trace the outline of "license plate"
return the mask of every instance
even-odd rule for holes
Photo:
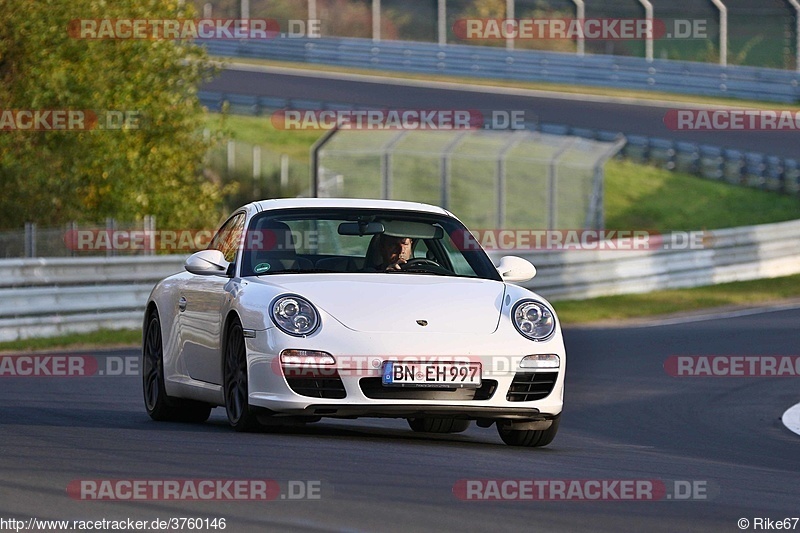
[[[385,361],[382,367],[382,385],[387,386],[406,387],[479,388],[481,384],[481,364],[477,362],[429,362],[411,363],[391,361]]]

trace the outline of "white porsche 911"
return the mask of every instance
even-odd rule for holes
[[[322,417],[405,417],[414,431],[445,433],[464,431],[473,419],[480,428],[495,425],[504,443],[519,446],[545,446],[556,436],[563,403],[565,350],[558,320],[551,306],[540,296],[510,282],[528,281],[536,272],[528,260],[504,256],[496,267],[458,219],[442,208],[411,202],[345,199],[264,200],[241,207],[225,222],[207,248],[186,259],[185,270],[159,282],[148,299],[143,326],[143,388],[146,410],[154,420],[206,421],[213,407],[224,406],[230,423],[238,431],[254,430],[262,425],[315,422]]]

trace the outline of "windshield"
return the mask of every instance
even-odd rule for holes
[[[478,245],[464,246],[456,243],[475,242],[464,238],[469,231],[455,219],[444,216],[414,212],[373,209],[294,209],[278,211],[268,211],[255,216],[251,221],[244,241],[242,276],[260,276],[290,273],[354,273],[391,275],[418,274],[482,278],[500,281],[499,275],[484,251]]]

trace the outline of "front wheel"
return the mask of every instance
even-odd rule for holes
[[[249,395],[248,372],[245,343],[242,327],[238,320],[234,320],[230,325],[226,339],[224,355],[224,391],[226,411],[230,425],[237,431],[244,432],[253,431],[260,426],[255,413],[249,404]]]
[[[158,313],[154,310],[149,315],[143,339],[142,363],[143,389],[144,400],[147,413],[153,420],[160,421],[203,422],[209,418],[212,406],[199,402],[169,397],[166,393],[164,381],[163,348],[161,329]]]
[[[557,434],[560,420],[560,414],[553,418],[551,426],[544,430],[514,430],[502,428],[498,423],[497,429],[500,436],[504,443],[511,446],[530,447],[542,447],[550,444]]]

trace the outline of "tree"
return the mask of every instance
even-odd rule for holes
[[[122,129],[78,131],[0,131],[0,228],[17,228],[26,220],[49,226],[70,221],[97,222],[110,217],[131,221],[148,214],[156,215],[160,227],[201,226],[219,218],[220,193],[218,187],[201,176],[207,146],[199,127],[202,110],[196,96],[198,85],[212,73],[204,50],[187,40],[82,39],[70,34],[71,22],[80,19],[193,19],[194,9],[177,0],[36,0],[0,0],[0,10],[5,24],[0,25],[0,110],[94,110],[103,121],[105,111],[119,111],[140,119],[138,127],[133,119]]]

